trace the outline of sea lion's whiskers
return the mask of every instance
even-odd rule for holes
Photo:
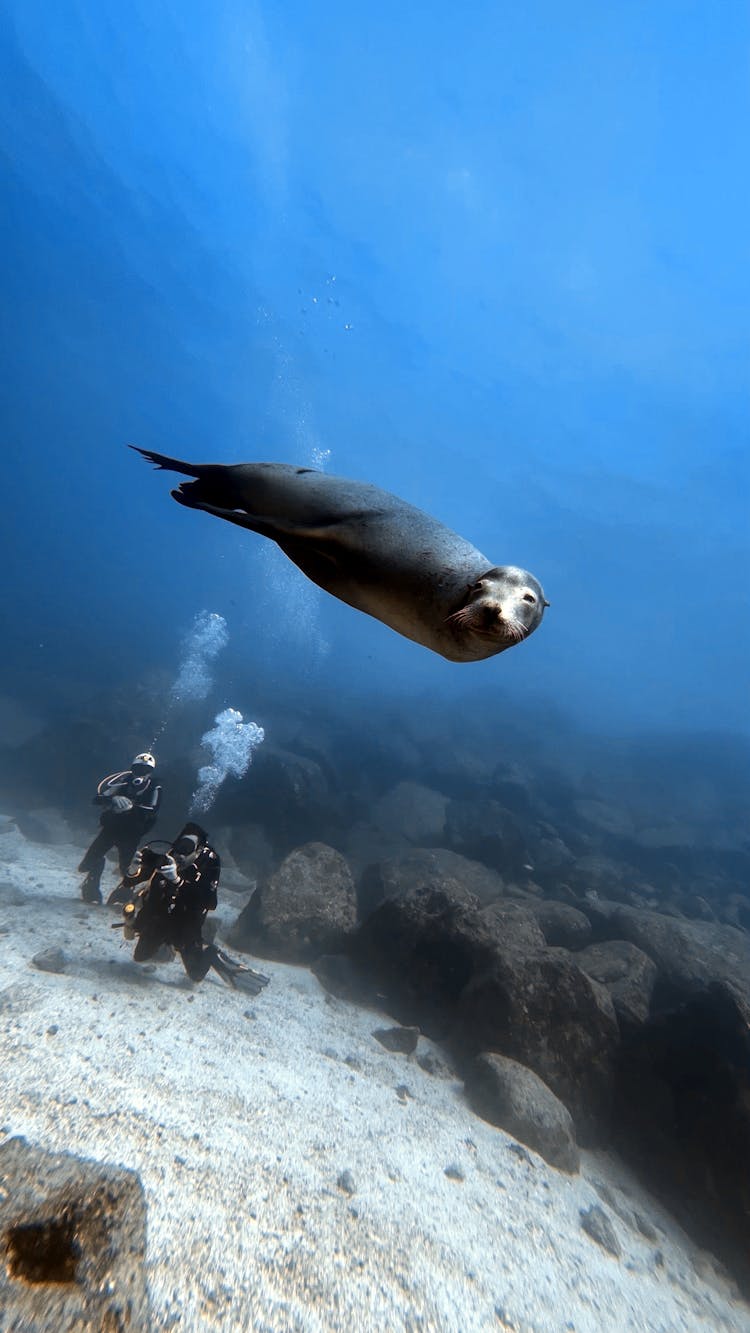
[[[463,607],[445,618],[444,623],[462,626],[471,621],[475,618],[475,610],[471,607]]]

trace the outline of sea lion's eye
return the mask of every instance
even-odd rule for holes
[[[536,597],[532,594],[527,592],[527,593],[523,595],[523,600],[532,604],[536,603]]]

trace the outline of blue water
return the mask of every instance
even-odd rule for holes
[[[737,2],[546,0],[357,5],[336,0],[0,0],[0,201],[3,632],[0,660],[0,831],[27,839],[23,864],[3,866],[1,903],[56,945],[54,898],[68,892],[72,938],[82,939],[76,865],[97,829],[96,784],[153,748],[164,795],[154,836],[166,847],[191,814],[203,821],[228,870],[259,886],[236,947],[256,949],[251,920],[277,866],[304,842],[324,842],[320,919],[329,910],[326,856],[346,855],[353,875],[345,912],[365,919],[395,882],[382,861],[434,846],[464,868],[438,874],[436,914],[484,870],[491,903],[518,898],[534,932],[479,915],[476,952],[428,925],[402,970],[405,992],[435,985],[438,1009],[490,1020],[487,1040],[551,1079],[559,1095],[611,1060],[614,1139],[703,1248],[715,1248],[747,1290],[748,1057],[750,886],[750,523],[750,193],[748,183],[750,8]],[[528,641],[483,662],[454,665],[320,591],[267,540],[172,501],[173,476],[151,470],[128,444],[195,462],[287,461],[376,484],[436,516],[499,564],[530,569],[552,605]],[[608,1018],[574,952],[587,939],[654,952],[633,965],[640,1018]],[[32,1095],[48,1115],[50,1050],[33,1014],[27,1045],[13,1011],[4,1015],[8,1068],[27,1061],[30,1097],[6,1124],[30,1134]],[[106,914],[92,906],[82,955],[68,966],[78,994],[117,961]],[[352,942],[315,938],[314,911],[292,905],[288,934],[327,954]],[[511,1007],[493,970],[503,948],[525,954]],[[423,1023],[389,995],[394,939],[385,915],[383,1001],[392,1015]],[[112,1117],[80,1098],[87,1145],[96,1138]],[[304,1204],[295,1215],[283,1278],[293,1283]],[[521,1016],[519,1047],[499,1030],[502,1006]],[[26,980],[2,991],[7,1011],[26,1009]],[[544,963],[535,908],[554,908]],[[217,984],[205,983],[200,1003],[235,1003]],[[0,926],[12,967],[20,958],[9,925]],[[274,980],[261,1004],[273,1005],[288,983]],[[666,1245],[676,1310],[685,1308]]]
[[[367,689],[480,697],[503,710],[545,704],[602,733],[748,732],[748,359],[750,308],[746,163],[748,14],[745,6],[548,4],[403,7],[283,4],[48,3],[14,0],[2,4],[0,90],[3,160],[3,467],[6,631],[0,684],[7,695],[35,706],[175,667],[179,633],[204,606],[227,617],[234,655],[231,701],[252,709],[252,673]],[[553,603],[539,632],[521,647],[482,664],[452,666],[313,589],[260,539],[174,505],[165,482],[124,447],[130,442],[200,461],[281,460],[314,464],[389,488],[440,517],[496,560],[531,568]]]

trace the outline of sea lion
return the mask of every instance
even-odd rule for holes
[[[271,463],[228,465],[186,463],[149,450],[135,450],[157,467],[195,478],[170,493],[182,505],[207,512],[274,540],[309,579],[337,598],[379,620],[406,637],[457,663],[484,659],[501,652],[528,637],[540,624],[547,603],[538,580],[517,566],[495,566],[481,552],[443,524],[394,495],[371,485],[333,476],[305,467]]]

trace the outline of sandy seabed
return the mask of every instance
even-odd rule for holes
[[[31,844],[9,820],[0,836],[0,1029],[2,1079],[0,1143],[17,1134],[47,1150],[68,1152],[138,1171],[147,1202],[147,1275],[154,1330],[303,1330],[307,1333],[415,1330],[607,1333],[750,1330],[750,1311],[708,1256],[698,1250],[620,1164],[603,1153],[584,1153],[581,1176],[567,1177],[470,1112],[460,1082],[445,1065],[428,1074],[415,1059],[387,1052],[371,1034],[392,1020],[329,997],[308,970],[258,961],[271,983],[256,1000],[229,989],[212,974],[200,987],[188,982],[178,961],[146,969],[134,963],[111,910],[83,905],[76,867],[82,847]],[[623,1253],[614,1259],[581,1229],[580,1212],[595,1202],[608,1211]],[[65,953],[64,973],[40,972],[30,960],[42,950],[58,947]],[[219,890],[226,921],[232,921],[242,900]],[[656,1230],[657,1240],[647,1240],[633,1219],[636,1212]],[[421,1038],[417,1056],[432,1048]],[[108,867],[105,892],[115,883]]]

